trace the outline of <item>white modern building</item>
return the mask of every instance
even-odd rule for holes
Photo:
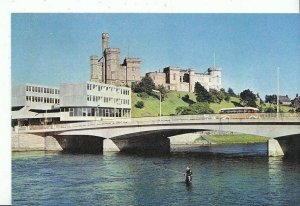
[[[120,87],[112,85],[102,83],[90,82],[83,82],[85,83],[67,84],[60,84],[60,100],[61,121],[79,121],[83,119],[87,120],[91,120],[121,118],[130,118],[131,114],[131,89],[127,87]]]
[[[127,87],[119,87],[102,83],[88,82],[82,82],[84,83],[65,84],[67,83],[61,84],[59,88],[33,84],[25,84],[13,86],[12,91],[12,126],[19,125],[36,125],[54,123],[72,122],[76,121],[109,120],[119,118],[131,118],[131,89]]]
[[[53,87],[26,83],[21,85],[13,86],[12,89],[12,124],[15,125],[43,124],[54,121],[59,121],[59,117],[57,113],[59,110],[59,105],[60,101],[59,98],[59,87]]]
[[[52,109],[54,105],[58,105],[59,103],[59,88],[33,84],[25,84],[21,85],[13,86],[12,91],[12,107],[28,106],[33,109],[41,109],[45,110],[48,109]]]

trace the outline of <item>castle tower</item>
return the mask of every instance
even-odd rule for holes
[[[105,79],[105,83],[109,84],[113,84],[115,85],[119,84],[119,74],[120,66],[119,61],[120,49],[118,48],[107,48],[106,50],[105,48],[104,54],[106,75]]]
[[[101,70],[102,68],[102,82],[107,83],[107,66],[105,54],[105,50],[108,49],[109,45],[109,34],[107,33],[102,33],[102,55],[103,59],[102,60],[103,62]]]
[[[106,50],[109,46],[109,34],[107,33],[102,33],[102,55],[104,54],[105,48]]]
[[[214,89],[218,91],[221,89],[221,73],[222,69],[218,67],[214,67],[212,68],[208,68],[209,80],[210,78],[209,85],[209,89]]]
[[[101,64],[103,63],[99,62],[98,61],[98,56],[94,55],[93,55],[91,56],[90,57],[90,75],[91,73],[90,81],[95,82],[101,82],[102,78],[102,71]]]

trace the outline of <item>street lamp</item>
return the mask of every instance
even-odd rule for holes
[[[153,89],[152,91],[160,94],[160,122],[161,120],[161,92],[159,90],[155,90]]]
[[[278,119],[279,115],[279,67],[277,67],[277,115],[276,115]]]
[[[95,109],[94,113],[95,117],[95,125],[97,121],[97,114],[99,114],[99,108],[100,104],[98,104]]]

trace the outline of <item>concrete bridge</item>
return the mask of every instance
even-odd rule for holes
[[[27,127],[19,130],[19,133],[25,133],[38,134],[44,136],[53,136],[59,143],[63,149],[74,151],[86,151],[97,150],[140,151],[146,152],[150,151],[169,152],[170,148],[170,141],[168,137],[181,134],[202,131],[227,131],[264,136],[270,138],[269,145],[269,156],[279,155],[300,150],[300,119],[298,115],[294,115],[276,117],[274,114],[266,114],[266,116],[262,116],[258,119],[221,119],[216,115],[175,116],[156,118],[127,119],[120,122],[115,121],[109,122],[98,121],[79,123]]]

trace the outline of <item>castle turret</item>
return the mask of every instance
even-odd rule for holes
[[[109,46],[109,34],[107,33],[102,33],[102,55],[104,54],[105,48],[106,50]]]

